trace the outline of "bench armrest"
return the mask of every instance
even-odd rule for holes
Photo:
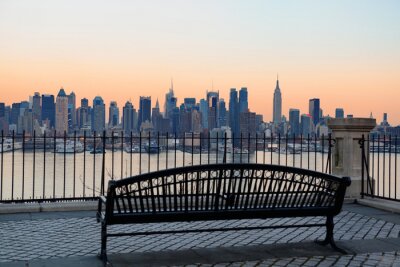
[[[103,203],[105,207],[106,206],[107,200],[105,196],[100,196],[99,198],[97,214],[96,213],[97,222],[99,222],[103,220],[104,218],[102,217]]]

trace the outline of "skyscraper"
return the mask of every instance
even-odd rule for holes
[[[234,136],[237,137],[240,135],[239,113],[239,109],[238,94],[236,89],[231,87],[230,91],[229,108],[229,125]]]
[[[292,136],[298,136],[300,133],[300,113],[299,109],[290,109],[289,112],[289,121],[290,129],[289,134]]]
[[[219,111],[218,118],[219,124],[218,122],[219,127],[227,126],[227,122],[226,113],[227,113],[226,106],[224,99],[221,98],[219,102],[219,105],[218,109]]]
[[[279,87],[279,81],[277,78],[276,87],[274,92],[273,103],[273,122],[276,126],[277,125],[281,123],[282,115],[282,100],[281,91]]]
[[[101,134],[104,129],[105,131],[105,105],[103,100],[100,96],[96,96],[93,101],[92,120],[92,131],[96,132],[97,134]]]
[[[247,87],[242,87],[239,92],[239,113],[245,112],[248,111],[248,94]]]
[[[139,130],[140,128],[142,123],[146,121],[151,122],[151,98],[150,96],[146,97],[142,96],[140,98],[139,109],[139,113],[138,124]]]
[[[320,118],[320,99],[316,98],[309,100],[309,114],[311,115],[312,119],[312,121],[315,127],[318,123]]]
[[[166,118],[172,118],[172,113],[175,107],[177,107],[177,99],[174,95],[173,87],[173,83],[171,79],[171,87],[165,97],[164,116]]]
[[[55,108],[54,95],[44,94],[42,96],[42,107],[41,118],[42,122],[47,120],[49,123],[48,127],[50,128],[55,126]]]
[[[72,129],[76,126],[76,96],[74,92],[71,92],[68,96],[69,114],[70,120],[69,124],[70,124],[69,128]]]
[[[208,105],[206,100],[205,99],[201,99],[200,102],[200,108],[201,116],[202,128],[204,129],[208,129]]]
[[[343,108],[336,108],[335,113],[335,118],[344,118],[344,112]]]
[[[122,124],[124,132],[128,135],[132,132],[134,131],[134,127],[133,106],[131,102],[127,101],[124,107],[123,106],[123,111]]]
[[[305,137],[303,138],[307,138],[310,133],[311,135],[312,129],[312,121],[310,115],[306,114],[302,114],[301,117],[301,134]]]
[[[117,105],[117,102],[113,101],[110,102],[109,111],[109,121],[108,123],[109,127],[113,127],[118,126],[119,122],[119,109]]]
[[[40,93],[36,92],[35,92],[33,97],[32,98],[32,108],[33,120],[37,120],[41,125],[41,98]]]
[[[61,88],[57,96],[56,101],[56,127],[55,127],[57,134],[63,134],[63,133],[68,131],[68,97],[65,92],[63,88]]]

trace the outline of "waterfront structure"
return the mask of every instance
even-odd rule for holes
[[[117,102],[113,101],[110,102],[109,111],[109,119],[108,126],[111,127],[115,127],[119,125],[119,109],[117,105]]]
[[[292,136],[298,136],[300,133],[300,110],[298,109],[290,109],[289,112],[289,126],[290,126],[289,130],[289,134]]]
[[[277,79],[276,83],[276,87],[274,91],[273,102],[273,122],[275,126],[279,125],[281,123],[282,119],[282,100],[281,91],[279,85],[279,79]]]
[[[93,101],[92,120],[92,131],[98,133],[96,134],[101,134],[105,128],[105,105],[103,100],[100,96],[96,96]]]
[[[309,114],[311,115],[312,119],[312,121],[315,127],[317,125],[320,119],[320,99],[316,98],[309,100]]]
[[[65,92],[63,88],[61,88],[57,96],[56,101],[56,122],[55,129],[57,134],[63,134],[68,131],[68,97]]]
[[[54,95],[47,94],[43,94],[42,97],[42,104],[41,117],[41,121],[47,121],[48,123],[47,127],[50,129],[51,128],[55,126],[55,106]]]
[[[145,121],[151,122],[151,98],[150,96],[146,97],[145,96],[141,96],[140,98],[139,107],[139,111],[138,126],[140,130],[140,128],[142,123],[147,122]]]
[[[247,87],[242,87],[239,92],[239,113],[245,112],[248,111],[248,94]]]
[[[343,108],[336,108],[335,113],[335,118],[344,118],[344,112]]]

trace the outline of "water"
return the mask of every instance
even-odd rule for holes
[[[51,152],[24,152],[18,150],[13,153],[11,152],[3,153],[2,164],[0,168],[0,200],[18,199],[47,198],[95,197],[100,195],[101,189],[102,166],[103,154],[91,154],[87,152],[75,154],[55,154]],[[173,150],[161,152],[157,154],[131,154],[124,151],[116,151],[106,150],[105,159],[105,189],[109,179],[119,179],[143,173],[176,167],[223,162],[223,153],[214,151],[209,153],[205,152],[197,154]],[[328,154],[324,153],[306,152],[299,154],[281,154],[274,152],[258,151],[250,154],[227,154],[227,162],[246,163],[265,163],[292,166],[325,172]]]

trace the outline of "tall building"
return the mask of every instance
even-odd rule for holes
[[[184,105],[186,110],[191,110],[195,107],[196,103],[196,99],[194,98],[184,98]]]
[[[224,99],[221,98],[219,102],[218,111],[219,109],[218,119],[219,123],[218,124],[219,127],[227,126],[227,115],[226,104],[224,100]]]
[[[11,109],[11,111],[10,124],[14,124],[17,125],[18,123],[18,119],[20,115],[21,109],[21,103],[13,103]]]
[[[117,102],[113,101],[110,102],[109,111],[109,120],[108,125],[109,127],[113,127],[118,126],[119,122],[119,109],[117,105]]]
[[[69,124],[70,124],[69,128],[71,129],[75,128],[76,124],[76,96],[74,92],[71,92],[68,96],[69,114],[70,120]]]
[[[203,130],[204,129],[208,129],[208,104],[206,100],[205,99],[201,99],[200,102],[201,121],[201,122]]]
[[[239,92],[239,113],[245,112],[248,111],[248,94],[247,87],[242,87]]]
[[[40,93],[36,92],[35,92],[33,97],[32,98],[32,110],[33,120],[37,120],[41,125],[41,98]]]
[[[90,108],[88,104],[89,102],[87,98],[83,98],[82,100],[81,98],[81,105],[79,109],[77,111],[78,116],[77,117],[77,124],[79,127],[80,128],[91,128],[89,127],[91,124],[91,117]]]
[[[217,127],[218,127],[218,110],[219,96],[219,92],[211,91],[207,91],[206,96],[209,109],[208,110],[208,129],[211,130]]]
[[[56,101],[56,121],[55,128],[58,135],[63,134],[68,131],[68,97],[65,92],[63,88],[61,88],[57,96]]]
[[[312,119],[309,114],[302,114],[301,117],[301,133],[305,139],[306,138],[312,133]]]
[[[300,113],[299,109],[290,109],[289,112],[289,122],[290,130],[289,132],[290,136],[296,136],[300,135]]]
[[[124,107],[123,107],[122,126],[123,129],[126,135],[130,135],[130,133],[134,131],[135,127],[134,124],[134,120],[133,113],[134,109],[132,103],[128,101],[127,101]]]
[[[279,85],[279,81],[277,78],[276,87],[274,91],[273,104],[273,123],[276,125],[280,124],[282,119],[282,100],[281,91]]]
[[[229,108],[229,125],[231,129],[232,134],[237,138],[240,134],[239,115],[239,109],[238,94],[236,89],[231,87],[230,91]]]
[[[173,87],[173,83],[171,79],[171,87],[165,97],[164,116],[166,118],[171,118],[173,110],[177,107],[177,99],[174,95]]]
[[[139,111],[138,126],[140,130],[140,128],[142,123],[147,121],[150,122],[151,122],[151,98],[150,96],[148,97],[141,96],[140,99],[139,107]]]
[[[54,95],[44,94],[42,96],[42,102],[41,119],[42,123],[44,121],[48,121],[49,125],[47,125],[49,129],[55,126],[55,106]]]
[[[92,131],[97,133],[98,134],[102,134],[102,133],[105,129],[105,105],[103,100],[100,96],[96,96],[93,101],[92,120],[91,127],[92,125]]]
[[[335,113],[335,118],[344,118],[344,112],[343,108],[336,108]]]
[[[311,115],[312,119],[312,121],[315,127],[318,123],[320,118],[320,99],[314,98],[309,100],[309,114]]]

